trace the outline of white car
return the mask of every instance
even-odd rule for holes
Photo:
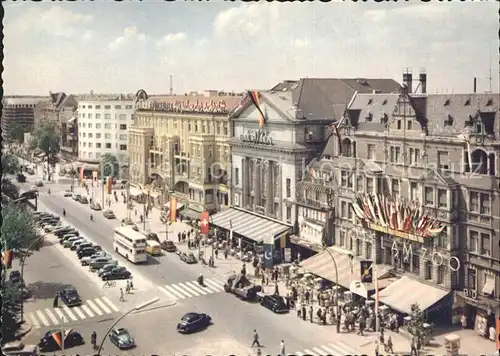
[[[107,253],[103,251],[98,251],[100,252],[97,252],[91,256],[88,256],[82,257],[81,262],[82,266],[85,266],[90,264],[90,262],[99,257],[106,257],[107,255]]]
[[[68,248],[72,246],[75,241],[81,240],[81,237],[75,236],[67,239],[63,242],[63,246],[64,248]]]
[[[80,244],[84,243],[88,241],[81,237],[80,238],[80,239],[73,242],[70,248],[72,250],[76,250]]]

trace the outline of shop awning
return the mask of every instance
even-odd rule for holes
[[[184,204],[181,204],[177,203],[176,206],[176,210],[179,210],[183,208],[184,206]],[[164,204],[166,210],[170,210],[170,201]]]
[[[422,311],[426,310],[446,296],[450,292],[434,286],[429,285],[414,279],[404,276],[390,285],[379,293],[379,301],[387,305],[391,308],[400,312],[407,314],[411,313],[411,305],[417,303]]]
[[[179,212],[180,215],[184,217],[188,218],[192,220],[200,220],[201,215],[200,212],[188,208]]]
[[[340,251],[337,247],[329,247],[328,250],[334,258],[338,269],[338,284],[343,287],[349,289],[352,281],[360,280],[361,276],[361,270],[360,261],[353,259],[351,263],[351,258],[347,252]],[[326,250],[319,253],[300,263],[301,267],[308,272],[318,276],[331,282],[336,283],[336,274],[334,265],[330,255]],[[392,268],[392,267],[385,265],[376,265],[378,277],[380,279],[384,278]],[[369,291],[374,289],[374,285],[366,283],[364,287]]]
[[[220,212],[212,216],[212,221],[213,225],[229,230],[233,229],[233,232],[257,242],[261,242],[265,238],[272,236],[274,237],[287,231],[287,230],[291,230],[292,226],[272,220],[260,215],[235,208],[231,208],[225,211]]]
[[[135,196],[136,197],[141,195],[144,194],[142,190],[138,188],[131,186],[130,187],[130,194],[131,196]]]
[[[484,294],[489,295],[493,294],[495,287],[495,278],[492,276],[487,275],[486,278],[486,282],[484,285],[482,292]]]

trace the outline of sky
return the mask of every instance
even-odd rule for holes
[[[491,63],[492,91],[498,92],[499,81],[498,30],[498,1],[483,2],[423,3],[411,0],[409,4],[335,2],[327,3],[248,3],[215,1],[207,2],[163,2],[159,1],[117,2],[96,0],[92,2],[29,2],[5,3],[4,32],[5,53],[3,78],[5,95],[19,94],[48,95],[49,91],[72,93],[133,93],[142,88],[149,94],[169,93],[171,75],[176,94],[213,89],[238,92],[248,89],[267,89],[281,81],[307,77],[340,78],[391,78],[401,82],[403,69],[410,68],[415,74],[424,68],[428,74],[428,93],[465,93],[473,90],[473,77],[478,77],[478,91],[490,91],[489,72]]]

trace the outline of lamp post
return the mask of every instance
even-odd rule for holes
[[[24,291],[24,268],[25,262],[29,252],[31,251],[36,244],[37,243],[47,235],[43,234],[35,239],[29,246],[25,252],[21,260],[21,293],[25,292]],[[24,310],[24,299],[22,295],[21,311],[20,316],[21,322],[23,322]]]
[[[128,315],[135,311],[141,310],[142,309],[146,307],[159,301],[159,297],[156,297],[137,306],[128,311],[115,321],[107,331],[103,337],[96,356],[100,356],[101,351],[106,338],[114,327],[123,319]]]
[[[339,313],[340,309],[339,304],[339,297],[338,293],[339,293],[338,274],[338,270],[335,258],[334,257],[330,250],[327,249],[329,248],[323,248],[323,251],[326,251],[329,255],[330,256],[335,268],[336,287],[335,291],[336,307],[337,312],[337,316],[338,318],[340,314]]]

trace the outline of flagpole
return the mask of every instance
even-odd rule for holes
[[[380,329],[379,308],[379,293],[378,278],[377,267],[374,263],[372,266],[373,270],[373,275],[375,282],[375,313],[376,319],[375,330],[377,337],[377,341],[378,341],[380,334],[379,336]]]

